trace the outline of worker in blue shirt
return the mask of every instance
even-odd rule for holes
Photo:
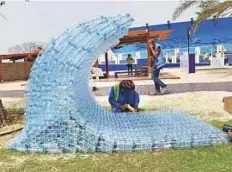
[[[152,79],[154,82],[156,92],[154,93],[149,93],[152,95],[158,94],[156,95],[164,94],[166,92],[167,84],[163,83],[160,78],[159,76],[160,74],[160,70],[164,67],[165,63],[165,59],[162,54],[162,50],[161,46],[157,44],[154,40],[149,40],[149,44],[148,45],[151,56],[152,62]]]
[[[110,103],[112,108],[112,112],[137,112],[140,99],[139,100],[139,95],[135,90],[135,86],[132,80],[124,80],[119,83],[121,84],[116,84],[112,87],[111,88],[109,96],[109,103]]]

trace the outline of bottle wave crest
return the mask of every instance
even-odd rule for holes
[[[226,135],[217,129],[191,116],[184,112],[145,112],[122,114],[111,113],[96,103],[89,87],[89,82],[90,68],[99,56],[118,43],[120,38],[127,34],[129,28],[133,21],[129,14],[107,17],[100,17],[68,28],[59,35],[51,40],[47,47],[41,56],[37,58],[32,68],[25,94],[26,103],[25,112],[26,123],[22,133],[11,141],[8,146],[9,149],[24,151],[39,152],[51,152],[55,153],[62,152],[116,152],[149,151],[160,149],[201,146],[220,144],[226,144],[228,140]]]

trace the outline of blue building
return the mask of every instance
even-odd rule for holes
[[[196,63],[200,65],[209,63],[209,60],[204,56],[207,54],[210,56],[215,56],[216,53],[228,53],[232,52],[232,33],[231,35],[232,27],[232,17],[225,18],[221,18],[217,20],[213,19],[205,20],[194,33],[191,33],[190,42],[190,53],[195,53],[196,57]],[[190,19],[190,21],[175,23],[170,23],[158,25],[150,25],[148,30],[153,31],[172,30],[172,31],[166,40],[158,42],[163,46],[163,53],[166,58],[167,66],[178,66],[179,58],[183,53],[187,51],[187,32],[188,28],[192,28],[194,21]],[[124,65],[126,61],[125,60],[128,53],[132,54],[133,57],[137,56],[137,59],[135,60],[135,64],[140,65],[147,65],[147,49],[146,44],[138,43],[137,44],[129,45],[123,47],[119,49],[112,49],[116,56],[120,56],[120,60],[113,60],[115,65]],[[142,26],[140,27],[130,28],[130,31],[145,30],[147,26]]]

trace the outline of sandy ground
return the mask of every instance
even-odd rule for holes
[[[0,134],[2,134],[13,131],[19,130],[20,131],[15,132],[5,135],[0,136],[0,148],[5,147],[11,139],[15,138],[22,130],[20,130],[18,129],[22,129],[24,126],[24,116],[14,116],[13,124],[4,126],[5,127],[0,128]]]
[[[5,91],[20,90],[24,90],[26,86],[26,81],[15,81],[11,82],[3,82],[1,83],[0,81],[0,91]]]
[[[17,133],[8,134],[10,135],[1,136],[0,139],[0,148],[6,148],[6,147],[11,139],[15,138],[20,132],[15,132]]]
[[[184,111],[189,113],[197,117],[202,120],[207,121],[216,120],[220,120],[222,121],[232,119],[232,114],[227,113],[224,109],[224,104],[222,101],[223,97],[232,96],[232,92],[228,92],[214,91],[210,92],[206,91],[204,92],[190,92],[186,93],[174,94],[158,96],[148,96],[144,95],[140,96],[140,108],[144,109],[172,111],[178,110],[179,111]],[[19,108],[24,107],[24,103],[23,98],[2,98],[4,106],[7,108]],[[110,105],[108,102],[108,96],[97,96],[96,99],[98,103],[105,107],[109,107]]]
[[[223,121],[227,120],[232,119],[232,114],[227,113],[224,109],[224,105],[222,101],[223,97],[230,96],[232,96],[232,92],[191,92],[187,93],[184,93],[167,95],[157,96],[140,96],[140,108],[144,109],[144,108],[148,109],[166,111],[185,111],[198,118],[205,121],[218,120]],[[103,106],[108,107],[106,106],[110,106],[108,102],[108,97],[106,96],[98,96],[100,97],[96,97],[97,102]]]
[[[4,98],[6,97],[2,98],[1,99],[5,108],[10,109],[8,108],[12,108],[16,109],[19,108],[23,108],[25,103],[24,104],[24,99],[22,98],[9,98],[11,97],[7,98],[9,97]]]

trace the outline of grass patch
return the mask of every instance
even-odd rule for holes
[[[19,107],[15,108],[11,107],[10,108],[6,108],[7,112],[11,114],[23,115],[24,113],[24,108],[23,107]]]
[[[232,120],[224,121],[218,121],[214,120],[209,123],[211,124],[217,128],[222,129],[225,124],[231,125],[232,127]]]
[[[63,154],[61,155],[56,155],[40,153],[27,153],[15,152],[7,150],[0,150],[0,171],[15,172],[13,171],[27,172],[31,171],[36,172],[42,172],[59,171],[72,172],[79,171],[83,172],[87,171],[104,172],[113,171],[117,172],[128,171],[143,172],[147,171],[156,172],[174,172],[189,172],[202,171],[207,172],[218,171],[216,172],[224,171],[226,172],[232,170],[232,155],[231,157],[232,146],[208,147],[204,147],[189,149],[174,149],[165,151],[145,152],[121,153],[105,154],[107,153],[91,153],[87,154],[83,153],[78,153],[74,155]]]
[[[8,113],[12,114],[23,115],[24,113],[23,101],[20,101],[16,103],[9,103],[6,107],[5,105],[5,109],[6,109]]]

